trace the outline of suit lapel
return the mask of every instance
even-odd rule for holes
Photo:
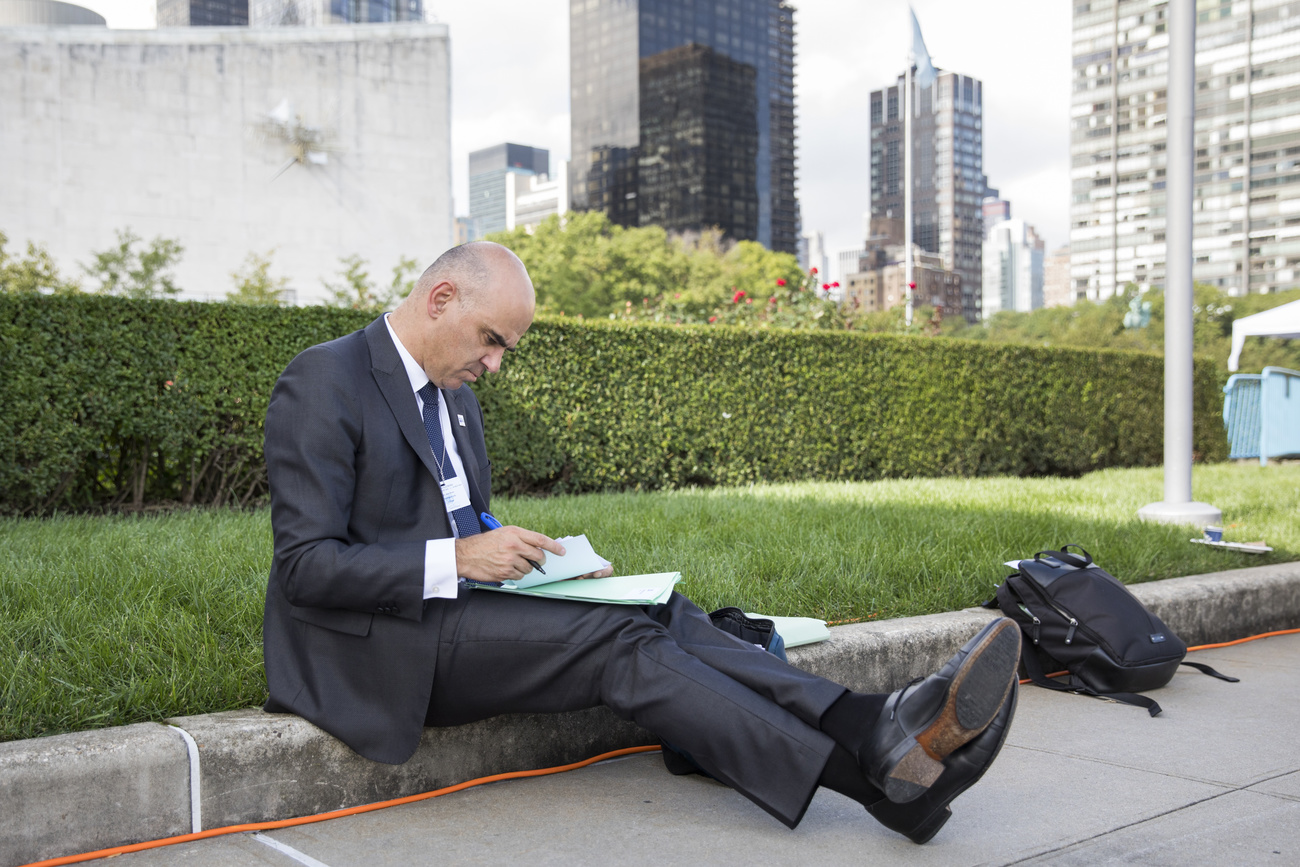
[[[441,480],[410,382],[400,356],[389,335],[387,327],[382,316],[366,327],[366,337],[369,345],[372,363],[372,373],[379,389],[389,406],[405,439],[435,479]]]
[[[479,504],[484,503],[478,464],[477,451],[468,426],[471,416],[460,403],[460,393],[469,386],[463,386],[453,391],[441,390],[448,407],[451,427],[473,500],[478,511],[484,507]],[[460,418],[466,419],[466,426],[461,426]]]

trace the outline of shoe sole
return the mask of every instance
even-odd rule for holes
[[[930,841],[951,817],[952,813],[949,805],[959,796],[980,780],[1001,752],[1010,730],[1018,699],[1018,689],[1017,676],[1013,676],[1009,688],[1007,718],[993,750],[977,773],[971,776],[947,795],[941,803],[935,805],[931,812],[922,818],[912,827],[905,829],[897,827],[879,816],[876,811],[878,807],[869,807],[868,811],[888,827],[907,837],[916,844],[922,845]]]
[[[893,767],[884,780],[884,793],[891,802],[905,803],[920,797],[944,772],[942,759],[980,734],[993,720],[1003,705],[1018,665],[1021,642],[1019,627],[1011,620],[1003,618],[990,626],[987,633],[969,653],[952,679],[944,702],[923,730],[899,743],[891,753]]]

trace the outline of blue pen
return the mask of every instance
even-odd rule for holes
[[[482,522],[489,530],[500,529],[503,525],[492,515],[485,511],[480,513],[480,518]],[[546,573],[542,567],[536,562],[532,560],[527,560],[538,573],[545,575]]]

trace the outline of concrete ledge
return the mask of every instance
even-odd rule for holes
[[[180,734],[154,722],[0,744],[0,863],[18,864],[190,832],[189,766],[186,747]]]
[[[427,729],[413,759],[398,767],[365,761],[335,739],[298,717],[251,710],[171,719],[194,737],[200,754],[201,819],[204,828],[296,817],[414,794],[489,774],[564,764],[609,750],[655,742],[651,735],[599,708],[570,714],[506,716],[452,729]],[[180,734],[155,723],[0,744],[0,864],[9,865],[190,832],[189,755]],[[1287,563],[1135,585],[1132,591],[1192,646],[1300,626],[1300,563]],[[790,650],[791,663],[862,691],[890,691],[935,669],[997,612],[976,608],[951,613],[835,627],[829,642]]]
[[[1145,583],[1130,588],[1134,595],[1163,620],[1190,646],[1228,641],[1268,632],[1300,627],[1300,563],[1293,562],[1225,571]]]
[[[454,728],[427,728],[414,756],[403,765],[380,764],[360,757],[341,742],[301,718],[288,714],[269,714],[257,709],[178,718],[168,721],[188,731],[199,745],[201,820],[204,829],[308,815],[412,795],[492,774],[562,765],[622,747],[658,743],[651,734],[599,707],[585,711],[552,715],[508,715]]]

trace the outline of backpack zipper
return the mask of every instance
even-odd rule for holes
[[[1016,604],[1022,612],[1031,618],[1033,624],[1031,637],[1033,645],[1038,645],[1039,643],[1041,621],[1021,601]]]
[[[1069,615],[1053,602],[1045,589],[1033,577],[1026,576],[1025,584],[1030,585],[1034,595],[1070,622],[1070,626],[1067,632],[1066,644],[1070,643],[1077,629],[1105,651],[1116,661],[1122,661],[1123,657],[1099,634],[1080,624],[1076,619]]]
[[[1055,604],[1049,600],[1048,603],[1056,612],[1068,621],[1069,626],[1064,641],[1065,645],[1071,645],[1074,636],[1079,624],[1078,620]]]
[[[1037,582],[1029,579],[1038,596],[1061,617],[1068,622],[1068,628],[1064,641],[1065,645],[1071,645],[1076,632],[1080,625],[1078,620],[1054,602]]]

